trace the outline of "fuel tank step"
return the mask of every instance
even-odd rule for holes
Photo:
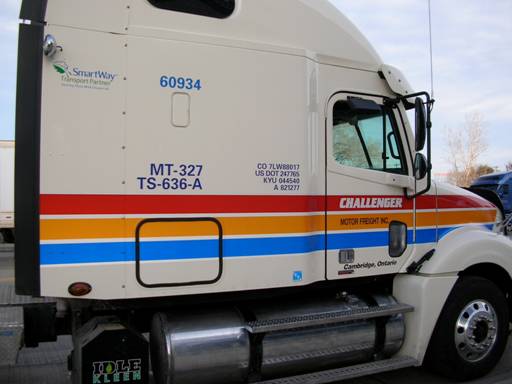
[[[263,333],[309,327],[323,325],[333,324],[351,321],[369,319],[383,317],[412,312],[414,307],[404,304],[397,303],[382,306],[361,308],[357,308],[346,310],[308,315],[290,317],[278,319],[263,320],[248,322],[246,326],[247,331],[254,334]]]
[[[344,380],[352,379],[368,375],[372,375],[414,366],[418,365],[417,359],[405,356],[371,362],[341,368],[328,370],[312,373],[258,382],[252,384],[319,384],[332,383]]]
[[[322,382],[333,382],[345,377],[355,377],[370,373],[400,368],[417,364],[412,360],[390,360],[400,349],[405,338],[405,320],[403,314],[414,310],[410,305],[400,304],[390,295],[376,294],[370,295],[343,294],[335,296],[300,298],[255,302],[250,305],[237,307],[213,307],[206,310],[177,310],[156,314],[153,319],[150,339],[152,363],[156,384],[217,384],[251,382],[287,383]],[[355,365],[372,362],[367,365]]]

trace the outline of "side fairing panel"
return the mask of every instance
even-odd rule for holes
[[[210,292],[246,289],[256,289],[305,284],[322,279],[323,251],[321,239],[322,219],[321,190],[312,173],[308,99],[308,60],[300,57],[217,46],[133,37],[128,44],[127,194],[137,196],[151,195],[160,202],[157,206],[150,206],[141,200],[141,208],[128,212],[138,218],[153,220],[153,229],[141,234],[139,276],[144,284],[160,286],[157,291],[142,287],[139,281],[129,279],[127,287],[130,296],[153,295],[173,285],[182,284],[175,292]],[[183,105],[174,101],[181,95],[187,95],[185,101],[188,124],[175,124],[174,116]],[[129,264],[127,270],[128,276],[135,276],[137,264]],[[133,236],[132,227],[127,226],[127,237]],[[213,284],[195,284],[212,281],[217,278]]]
[[[49,296],[67,296],[67,288],[72,282],[83,281],[94,287],[88,298],[105,299],[176,295],[271,288],[307,284],[324,279],[324,184],[317,98],[316,65],[305,57],[152,38],[127,36],[55,27],[48,27],[65,50],[45,63],[44,74],[41,200],[41,261],[42,293]]]
[[[41,160],[42,175],[41,180],[41,195],[54,193],[69,194],[80,192],[85,194],[124,193],[124,162],[125,102],[126,84],[124,80],[125,74],[125,37],[112,34],[51,26],[45,31],[57,37],[63,48],[62,52],[56,54],[51,60],[45,58],[43,66],[43,95],[42,99],[43,121],[41,145],[43,149]]]
[[[120,35],[54,26],[47,26],[45,33],[54,35],[63,50],[50,59],[44,57],[43,64],[42,118],[41,138],[40,231],[41,294],[51,296],[62,296],[67,294],[67,288],[72,282],[85,281],[93,285],[96,291],[115,297],[124,297],[125,271],[124,263],[115,267],[111,265],[91,264],[84,268],[69,267],[67,263],[81,262],[78,249],[79,244],[92,227],[101,233],[102,223],[97,221],[88,226],[70,219],[87,206],[94,211],[98,207],[92,202],[79,198],[70,202],[68,196],[81,196],[114,194],[125,195],[125,163],[124,153],[125,127],[125,59],[126,55],[125,38]],[[85,258],[101,262],[105,255],[92,248],[86,252]],[[121,222],[115,226],[115,231],[122,236],[125,225]]]

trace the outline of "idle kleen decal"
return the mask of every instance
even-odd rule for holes
[[[131,359],[127,360],[105,361],[93,362],[92,384],[114,383],[118,383],[138,381],[142,381],[142,371],[141,367],[142,361],[141,359]]]

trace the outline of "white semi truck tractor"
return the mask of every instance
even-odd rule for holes
[[[507,343],[512,286],[512,241],[497,233],[503,216],[493,203],[471,192],[431,181],[430,113],[433,101],[426,92],[414,92],[400,71],[385,64],[355,26],[325,0],[23,0],[21,9],[16,130],[16,293],[47,298],[25,309],[25,346],[34,346],[62,334],[72,334],[74,347],[70,361],[74,383],[147,383],[151,372],[157,384],[324,383],[423,364],[444,375],[463,381],[487,374],[499,360]],[[406,111],[414,109],[415,121],[411,127]]]

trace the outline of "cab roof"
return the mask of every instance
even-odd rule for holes
[[[156,36],[155,33],[177,37],[176,34],[187,35],[187,40],[209,40],[224,45],[231,45],[253,49],[267,49],[288,54],[299,54],[314,58],[321,62],[340,62],[351,67],[378,70],[383,63],[372,46],[359,30],[328,0],[235,0],[235,10],[231,16],[221,19],[162,9],[153,5],[147,0],[86,0],[48,0],[46,20],[48,24],[103,31],[119,34],[147,35]]]

